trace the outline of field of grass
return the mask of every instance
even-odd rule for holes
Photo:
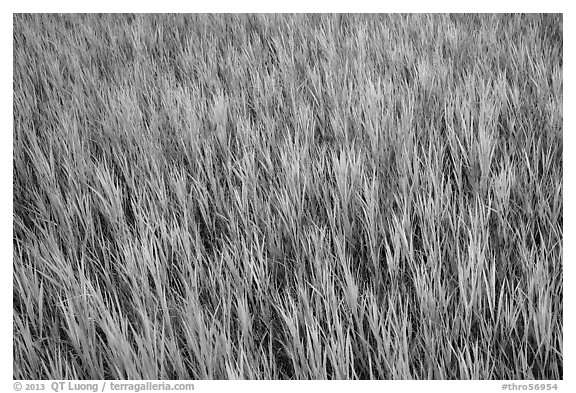
[[[563,379],[563,164],[563,31],[561,15],[14,15],[13,244],[13,285],[14,379]]]

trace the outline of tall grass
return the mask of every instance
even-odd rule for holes
[[[41,15],[14,15],[13,246],[14,378],[23,379],[556,379],[563,378],[562,221],[562,15]]]

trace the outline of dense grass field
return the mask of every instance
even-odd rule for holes
[[[562,136],[563,38],[562,15],[14,15],[13,242],[13,285],[14,379],[561,379],[563,375],[563,199]]]

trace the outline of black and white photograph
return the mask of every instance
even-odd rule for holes
[[[444,380],[526,381],[529,390],[559,391],[563,376],[563,13],[13,13],[12,240],[12,383],[15,389],[71,392],[84,381],[108,381],[107,392],[111,381],[172,381],[181,392],[195,390],[188,380]],[[28,381],[76,381],[57,390],[50,384],[26,385]],[[501,391],[516,389],[504,383]]]

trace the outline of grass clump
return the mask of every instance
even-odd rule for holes
[[[14,379],[562,379],[562,15],[23,15],[14,15],[13,245]]]

